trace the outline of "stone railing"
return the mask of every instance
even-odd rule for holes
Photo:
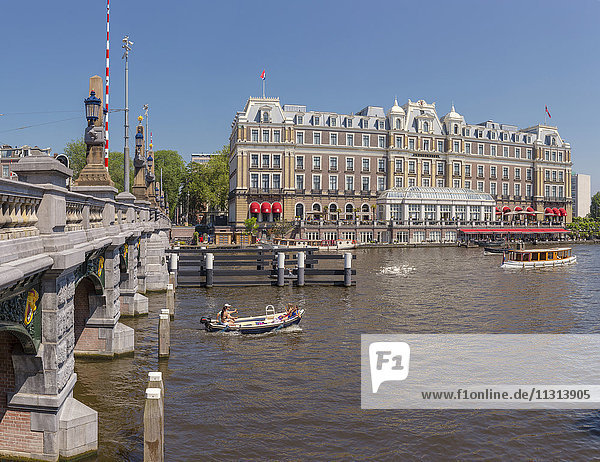
[[[79,230],[83,229],[83,216],[84,208],[85,204],[81,202],[66,201],[66,222],[65,231],[72,231]]]
[[[38,235],[39,231],[36,226],[38,222],[38,212],[43,196],[43,192],[38,188],[28,185],[24,188],[19,188],[15,181],[10,183],[14,183],[8,187],[0,189],[0,240],[4,240]]]

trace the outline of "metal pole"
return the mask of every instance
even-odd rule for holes
[[[206,257],[206,287],[208,288],[213,287],[213,281],[214,274],[213,276],[214,264],[214,255],[211,253],[207,253],[205,259]]]
[[[283,252],[278,252],[277,255],[277,284],[280,288],[281,287],[285,285],[285,253]]]
[[[351,272],[352,254],[348,252],[344,254],[344,286],[346,287],[350,287],[351,285]]]
[[[303,252],[299,252],[297,258],[297,285],[300,286],[304,286],[305,282],[305,253]]]
[[[125,60],[125,117],[124,125],[125,123],[124,144],[124,191],[129,193],[130,187],[130,169],[129,164],[130,160],[129,153],[129,115],[128,92],[128,54],[131,49],[133,42],[129,40],[129,36],[125,36],[123,39],[123,43],[122,47],[126,50],[123,56]]]

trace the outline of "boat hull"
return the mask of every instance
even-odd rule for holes
[[[576,263],[576,256],[572,256],[567,258],[557,260],[539,261],[519,261],[505,260],[501,267],[507,269],[529,269],[561,266],[565,266]]]
[[[285,313],[276,313],[271,321],[267,316],[260,316],[249,318],[242,318],[237,320],[235,324],[231,326],[220,323],[207,318],[202,318],[201,321],[208,332],[238,332],[244,334],[259,334],[266,333],[299,324],[305,311],[303,310],[298,310],[297,314],[289,318],[285,316]]]

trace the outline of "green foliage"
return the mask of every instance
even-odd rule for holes
[[[119,193],[124,191],[124,156],[123,152],[117,152],[113,151],[109,153],[109,159],[108,166],[109,174],[117,189]],[[133,164],[133,160],[131,158],[129,163],[130,171],[130,193],[133,182],[134,170]]]
[[[291,231],[294,227],[294,222],[282,220],[276,221],[272,228],[273,234],[277,237],[284,238],[290,230]]]
[[[600,192],[598,192],[592,196],[591,203],[590,212],[590,216],[594,219],[599,220],[600,218]]]
[[[229,147],[225,146],[219,151],[217,151],[207,164],[200,164],[193,162],[189,163],[186,170],[187,184],[184,186],[186,195],[189,192],[190,211],[199,211],[205,209],[223,211],[227,208],[229,184],[229,169],[228,165]]]
[[[258,226],[256,217],[247,218],[244,222],[245,229],[247,234],[254,235],[258,229]]]
[[[567,224],[568,229],[570,230],[573,237],[577,239],[586,239],[595,237],[600,235],[600,220],[596,220],[591,218],[574,217],[572,223]]]
[[[86,164],[86,146],[82,137],[79,139],[74,139],[68,142],[65,147],[64,150],[65,155],[69,158],[69,163],[70,167],[73,171],[73,179],[77,179],[81,171]]]
[[[154,152],[154,166],[156,181],[160,182],[162,168],[162,175],[163,187],[169,207],[171,218],[173,218],[179,198],[180,185],[184,181],[186,174],[186,168],[184,160],[177,151],[171,150],[159,150]]]
[[[194,232],[192,239],[192,245],[199,245],[199,234],[198,232]]]

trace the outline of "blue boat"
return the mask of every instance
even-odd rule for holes
[[[265,309],[265,315],[252,317],[237,318],[234,323],[222,323],[221,320],[202,317],[200,321],[208,332],[239,332],[243,334],[259,334],[277,330],[299,324],[301,320],[305,310],[295,307],[289,313],[286,311],[276,313],[273,305],[267,305]]]

